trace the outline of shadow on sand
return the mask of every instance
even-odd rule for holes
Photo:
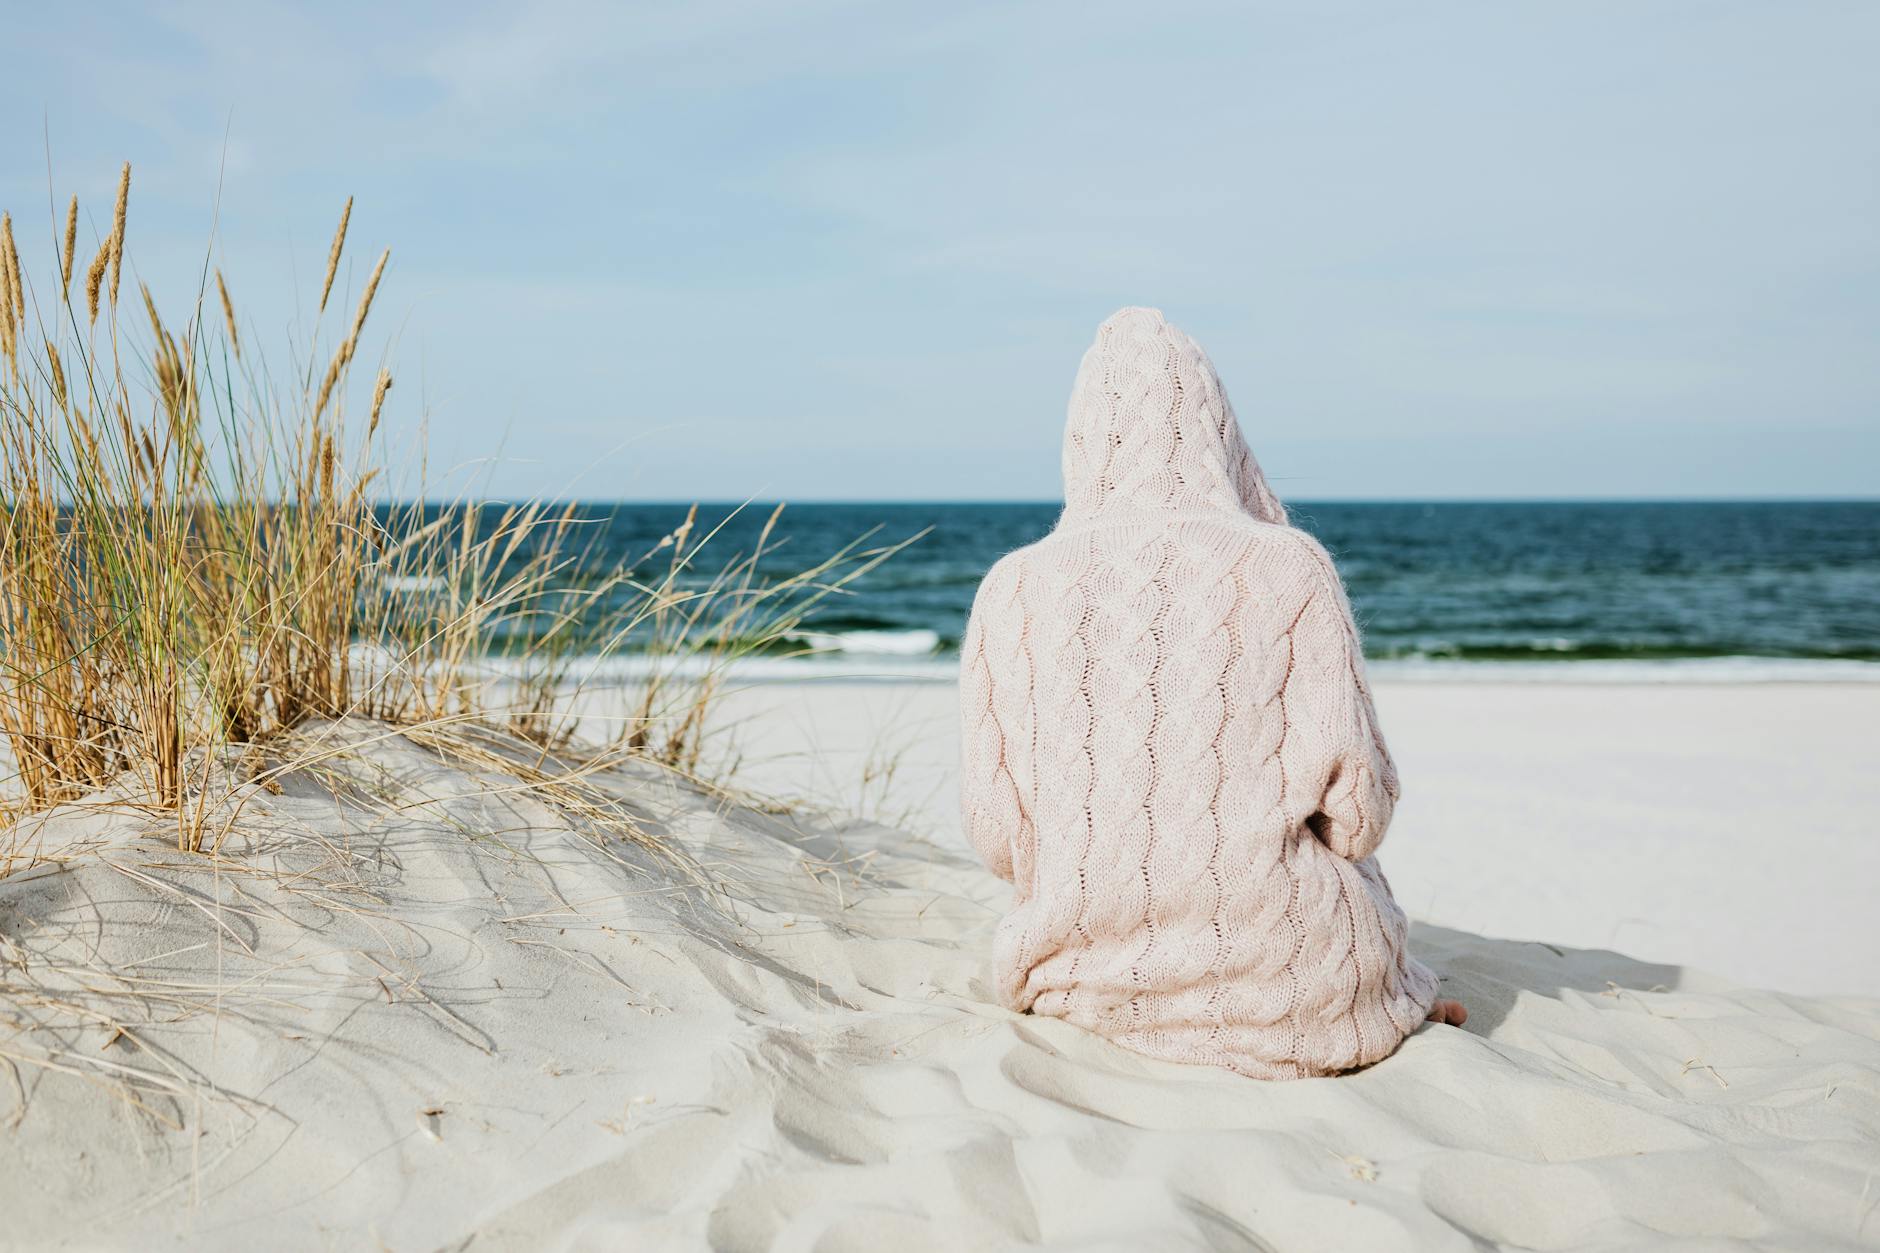
[[[1482,1036],[1493,1032],[1505,1019],[1522,991],[1557,999],[1564,989],[1599,995],[1617,989],[1644,992],[1677,990],[1685,979],[1683,967],[1642,961],[1607,950],[1569,948],[1540,941],[1495,939],[1423,923],[1412,923],[1411,950],[1443,977],[1441,995],[1462,1001],[1470,1014],[1465,1030]]]

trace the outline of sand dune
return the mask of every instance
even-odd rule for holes
[[[219,864],[169,851],[145,818],[67,809],[14,833],[75,856],[0,881],[2,1055],[14,1062],[21,1101],[0,1141],[0,1202],[10,1247],[637,1249],[1119,1248],[1278,1249],[1713,1247],[1738,1240],[1803,1250],[1880,1244],[1880,1002],[1767,993],[1617,955],[1419,927],[1415,940],[1473,1009],[1467,1030],[1424,1027],[1384,1064],[1345,1078],[1269,1084],[1144,1060],[1054,1021],[1015,1016],[988,1002],[983,953],[1005,888],[951,846],[853,818],[767,813],[707,795],[645,767],[616,768],[595,781],[671,851],[614,837],[517,789],[505,772],[454,767],[410,742],[344,724],[324,733],[359,745],[324,771],[251,798]]]

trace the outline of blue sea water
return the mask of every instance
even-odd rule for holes
[[[1303,503],[1290,505],[1295,519],[1330,549],[1348,585],[1368,655],[1384,669],[1494,672],[1514,665],[1563,677],[1653,668],[1663,675],[1766,677],[1827,675],[1880,678],[1880,556],[1879,502]],[[786,507],[764,572],[774,576],[805,567],[868,531],[877,542],[922,537],[819,610],[799,642],[824,662],[840,657],[857,671],[944,667],[956,648],[978,580],[999,555],[1046,534],[1058,515],[1055,503],[817,503]],[[603,562],[644,553],[684,518],[685,505],[590,503],[581,512],[597,529],[594,558]],[[768,507],[702,506],[701,525],[724,525],[712,544],[723,553],[750,547]]]

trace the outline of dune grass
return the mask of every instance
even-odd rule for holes
[[[112,789],[123,800],[173,817],[179,849],[213,849],[221,840],[207,819],[237,787],[275,777],[290,766],[265,752],[315,720],[366,717],[450,743],[443,731],[476,723],[549,748],[566,748],[575,723],[569,708],[587,659],[629,650],[647,659],[594,754],[638,754],[696,774],[712,701],[737,656],[779,646],[823,597],[839,594],[899,547],[864,538],[783,578],[760,577],[760,562],[777,541],[774,512],[753,547],[722,558],[693,513],[649,555],[597,565],[594,529],[575,507],[547,502],[384,505],[387,484],[423,458],[389,456],[382,421],[396,394],[389,367],[361,367],[364,337],[391,257],[382,250],[355,299],[335,298],[352,206],[348,200],[331,245],[311,334],[285,381],[273,374],[242,326],[224,275],[210,263],[185,303],[166,307],[125,268],[131,170],[125,165],[107,233],[79,272],[77,198],[50,231],[48,284],[34,283],[9,216],[0,222],[0,727],[16,770],[6,803],[26,811]],[[527,642],[495,665],[491,649],[506,638]]]

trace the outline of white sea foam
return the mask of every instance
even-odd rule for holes
[[[866,630],[827,633],[811,632],[791,633],[790,640],[818,653],[838,653],[873,656],[910,657],[926,657],[934,655],[940,648],[941,640],[938,632],[928,629],[913,629],[900,631]]]
[[[383,577],[378,580],[379,585],[387,590],[401,592],[434,592],[444,590],[447,585],[444,579],[439,576],[411,575],[392,575]]]

